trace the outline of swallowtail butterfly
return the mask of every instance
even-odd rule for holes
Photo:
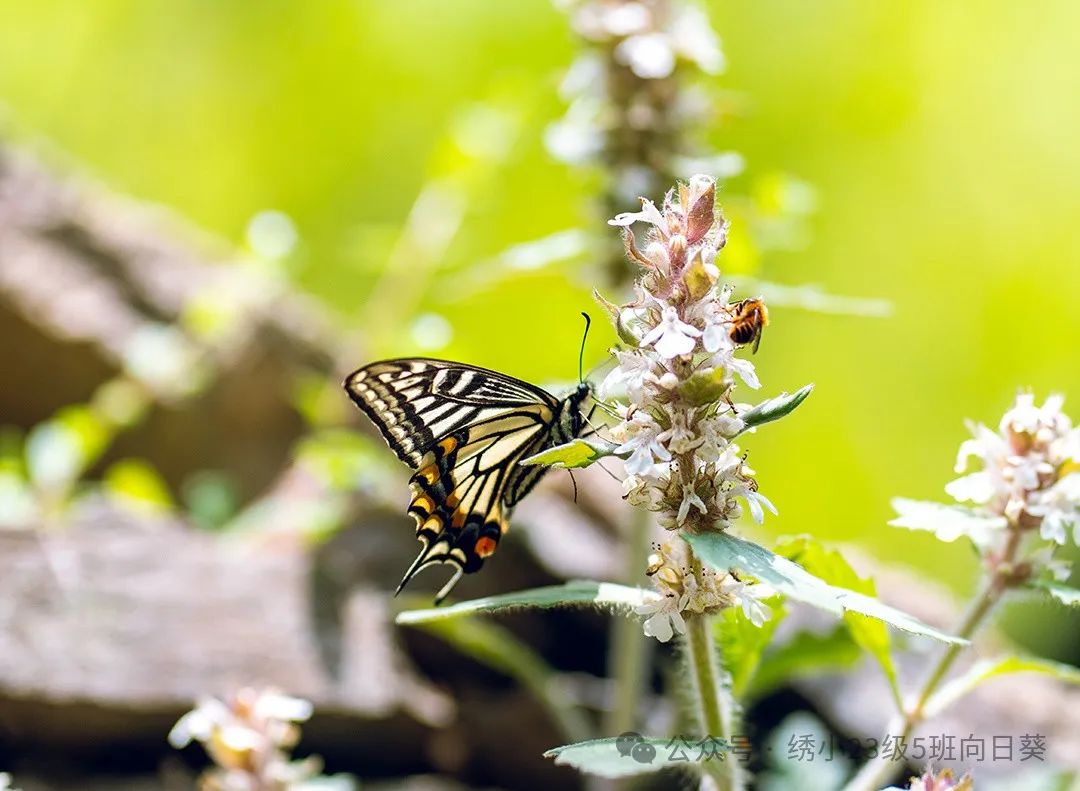
[[[417,536],[423,547],[397,588],[398,593],[419,571],[433,564],[446,563],[456,567],[456,572],[436,597],[436,604],[448,595],[464,573],[475,573],[494,552],[507,527],[511,511],[549,469],[545,466],[521,466],[518,462],[549,447],[570,441],[581,433],[584,421],[580,407],[591,391],[584,381],[563,400],[523,381],[483,368],[435,359],[407,358],[374,362],[349,375],[343,384],[350,397],[377,427],[392,450],[415,471],[410,480],[411,501],[407,512],[415,518]]]

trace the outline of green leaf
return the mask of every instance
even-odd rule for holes
[[[617,446],[609,443],[581,438],[576,438],[570,442],[554,446],[520,461],[520,465],[543,465],[561,468],[580,468],[589,466],[604,457],[613,455]]]
[[[967,536],[979,546],[987,546],[998,532],[1006,527],[1006,519],[1000,516],[983,516],[966,507],[945,505],[933,502],[917,501],[904,498],[894,498],[891,503],[899,515],[888,523],[892,526],[933,532],[941,541],[951,542],[962,536]]]
[[[701,749],[700,743],[682,742],[684,750],[681,755],[674,740],[649,738],[628,739],[620,737],[599,739],[558,747],[544,753],[545,757],[554,758],[556,764],[571,766],[582,772],[608,778],[619,778],[654,773],[666,768],[684,768],[695,765],[692,761]],[[711,744],[719,749],[720,743],[714,739]],[[715,761],[720,759],[713,757],[707,760]]]
[[[785,393],[761,403],[744,412],[739,415],[745,425],[743,432],[751,428],[777,420],[789,414],[805,400],[813,389],[813,384],[809,384],[792,394]]]
[[[613,608],[628,609],[643,604],[651,598],[650,592],[643,589],[615,584],[581,580],[562,584],[476,599],[442,607],[401,612],[395,617],[398,624],[418,624],[482,613],[521,609],[548,608],[575,605],[589,605],[599,608],[609,609]]]
[[[1036,657],[1005,656],[981,661],[972,666],[967,672],[951,681],[938,690],[927,703],[925,710],[928,717],[936,716],[949,706],[966,695],[983,682],[999,676],[1022,672],[1034,672],[1048,675],[1074,685],[1080,685],[1080,670],[1074,666]]]
[[[105,492],[116,501],[139,512],[150,513],[163,513],[171,509],[174,504],[167,485],[159,473],[150,463],[140,459],[124,459],[110,466],[104,473],[103,482]]]
[[[725,573],[734,568],[743,571],[791,598],[839,615],[847,611],[860,612],[912,633],[931,637],[949,643],[964,645],[967,641],[944,633],[907,614],[860,593],[829,585],[793,562],[781,557],[758,545],[721,532],[694,534],[684,531],[683,535],[700,557],[715,569]]]
[[[566,738],[573,739],[587,739],[591,730],[581,711],[568,696],[563,686],[559,684],[557,674],[535,651],[503,627],[482,619],[464,618],[455,620],[435,620],[417,624],[419,628],[444,640],[466,655],[487,666],[516,680],[537,699]]]
[[[839,552],[825,549],[822,545],[805,536],[780,541],[775,550],[778,554],[799,564],[808,571],[827,583],[876,598],[876,588],[872,579],[860,577]],[[882,621],[851,611],[844,613],[844,620],[851,636],[856,644],[875,658],[884,673],[898,710],[902,710],[903,706],[896,668],[891,655],[891,642],[887,627]]]
[[[731,676],[731,690],[736,699],[741,699],[755,675],[763,654],[778,626],[787,613],[780,602],[780,597],[772,597],[764,602],[772,609],[773,616],[760,627],[754,625],[740,607],[728,607],[716,616],[713,623],[714,632],[721,653],[722,665]]]
[[[826,634],[803,631],[796,634],[787,642],[764,655],[745,695],[749,699],[759,698],[793,679],[800,678],[832,671],[837,672],[850,668],[862,655],[861,649],[853,640],[845,623]]]
[[[1029,587],[1046,592],[1055,599],[1068,606],[1076,606],[1080,605],[1080,589],[1075,588],[1065,583],[1052,580],[1035,580],[1029,583]]]

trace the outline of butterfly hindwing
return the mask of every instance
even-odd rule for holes
[[[398,591],[420,570],[432,564],[447,563],[456,567],[456,573],[436,598],[441,601],[463,574],[477,571],[494,551],[507,528],[510,510],[535,484],[548,468],[520,466],[517,462],[556,441],[565,442],[581,429],[577,408],[588,391],[584,385],[564,402],[529,384],[489,370],[436,360],[404,359],[374,363],[352,374],[344,385],[352,398],[376,425],[392,449],[416,471],[409,482],[412,496],[408,511],[416,521],[417,537],[424,546],[402,581]]]

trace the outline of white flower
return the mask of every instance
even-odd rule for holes
[[[1067,528],[1073,528],[1073,542],[1080,546],[1080,472],[1070,474],[1059,480],[1054,486],[1042,493],[1038,503],[1028,506],[1028,512],[1043,519],[1040,529],[1040,536],[1063,546],[1068,540]]]
[[[643,221],[659,228],[666,228],[666,222],[654,203],[649,199],[641,198],[642,208],[640,212],[627,212],[619,214],[608,222],[609,225],[628,227],[636,222]]]
[[[627,472],[634,475],[643,475],[654,471],[656,466],[655,459],[668,462],[672,455],[659,439],[660,427],[646,410],[638,410],[630,421],[624,423],[622,427],[631,436],[616,449],[617,454],[631,453],[624,463]]]
[[[983,504],[988,502],[995,496],[996,488],[988,472],[981,471],[967,475],[952,481],[945,486],[945,492],[958,501],[962,502],[966,501]]]
[[[670,418],[671,422],[670,427],[658,436],[659,440],[666,443],[669,450],[679,454],[685,453],[695,449],[705,441],[705,437],[697,434],[687,426],[685,414],[677,410]]]
[[[722,352],[727,356],[734,352],[735,346],[729,337],[730,321],[715,304],[716,309],[709,311],[705,318],[706,323],[702,338],[703,345],[706,351],[711,353]]]
[[[750,585],[729,575],[720,583],[720,590],[721,594],[731,599],[735,606],[740,606],[745,616],[755,626],[760,628],[766,621],[771,619],[772,609],[761,600],[774,594],[773,588],[759,584]]]
[[[684,322],[679,318],[677,310],[671,306],[664,306],[660,323],[642,338],[642,346],[648,346],[653,345],[657,352],[666,359],[671,359],[692,353],[696,345],[696,338],[703,334],[697,328]]]
[[[695,508],[703,515],[707,513],[707,507],[703,501],[696,492],[693,484],[683,484],[683,495],[676,519],[678,524],[683,524],[688,516],[691,507]]]
[[[727,361],[726,368],[739,376],[747,386],[756,389],[760,388],[760,382],[757,376],[754,365],[748,360],[734,356],[730,356]]]
[[[774,505],[763,495],[747,483],[739,483],[727,495],[732,498],[740,497],[744,499],[750,509],[753,519],[760,525],[764,519],[764,511],[762,506],[775,515],[778,513]]]
[[[650,510],[656,510],[660,504],[662,498],[661,485],[661,479],[648,475],[628,475],[624,480],[622,485],[624,498],[632,505],[644,507]]]
[[[646,383],[654,383],[659,380],[653,371],[654,363],[642,354],[617,350],[615,354],[619,363],[605,378],[599,386],[597,391],[600,398],[606,400],[615,395],[625,394],[635,401],[641,400]]]
[[[684,593],[681,597],[671,594],[660,597],[653,601],[635,607],[635,613],[648,616],[643,625],[643,630],[645,635],[666,643],[676,634],[685,634],[686,626],[682,613],[689,599],[689,595]]]

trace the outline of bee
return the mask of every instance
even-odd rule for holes
[[[752,352],[756,353],[759,347],[763,329],[768,323],[768,313],[764,302],[759,298],[749,298],[736,303],[730,307],[729,312],[732,318],[729,333],[730,340],[739,345],[753,344]]]

